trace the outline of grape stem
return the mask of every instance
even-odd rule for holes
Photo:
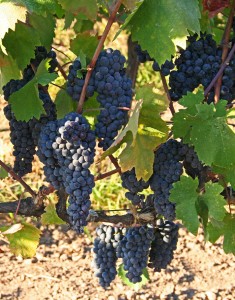
[[[67,76],[66,73],[63,68],[59,63],[57,60],[57,65],[58,69],[63,77],[64,77],[65,80],[67,80]]]
[[[165,76],[160,72],[160,74],[164,90],[166,94],[169,101],[169,108],[171,112],[171,113],[173,117],[175,113],[175,109],[174,108],[172,99],[171,99],[168,87]]]
[[[222,74],[224,70],[234,54],[235,50],[235,44],[234,44],[228,55],[226,59],[222,64],[219,70],[216,75],[213,79],[209,85],[205,90],[204,92],[204,96],[207,96],[210,91],[215,84],[218,79]]]
[[[37,195],[24,180],[13,171],[13,169],[8,166],[1,160],[0,161],[0,166],[5,170],[16,180],[24,187],[25,191],[26,191],[31,194],[32,197],[35,198],[36,198]]]
[[[95,176],[94,181],[97,181],[108,177],[112,175],[121,171],[121,168],[119,167],[111,171],[107,172],[103,174],[98,174],[100,175]]]
[[[88,71],[87,72],[84,83],[83,88],[81,93],[80,98],[78,102],[77,112],[80,113],[82,112],[83,105],[85,100],[86,91],[92,72],[94,68],[99,55],[103,47],[105,41],[113,23],[115,21],[117,13],[119,9],[122,2],[122,0],[117,0],[112,10],[111,11],[110,18],[109,16],[108,22],[100,39],[98,45],[96,49],[93,57],[90,63],[87,68]]]
[[[235,0],[233,0],[232,6],[230,12],[227,22],[223,37],[222,42],[223,47],[222,56],[222,64],[225,61],[228,54],[228,47],[230,36],[231,27],[232,27],[233,18],[235,10]],[[214,96],[215,103],[219,103],[218,102],[220,98],[220,91],[222,83],[222,73],[221,73],[216,83],[215,90],[215,98]]]

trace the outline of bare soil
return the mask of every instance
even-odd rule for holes
[[[235,299],[235,279],[234,275],[235,263],[235,256],[223,254],[221,241],[214,245],[204,243],[202,233],[195,237],[182,228],[180,230],[180,236],[175,257],[170,266],[160,273],[154,273],[150,271],[150,282],[138,291],[124,285],[118,276],[106,291],[100,287],[91,267],[92,257],[92,241],[86,236],[77,236],[73,231],[66,231],[66,226],[44,228],[39,247],[36,256],[31,259],[24,259],[12,255],[4,242],[0,242],[0,300],[13,300],[17,299],[24,300],[71,300],[82,299],[101,300],[158,299],[195,299],[222,300]]]

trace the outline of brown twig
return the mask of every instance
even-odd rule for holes
[[[58,69],[64,78],[66,81],[67,79],[67,75],[63,68],[59,63],[58,61],[57,64]]]
[[[226,59],[222,64],[219,70],[216,75],[213,79],[209,85],[205,90],[204,92],[204,96],[207,96],[210,91],[215,84],[218,79],[222,74],[224,70],[234,54],[235,50],[235,44],[234,44],[229,53]]]
[[[122,174],[121,169],[116,158],[112,155],[109,155],[109,158],[111,162],[112,162],[115,167],[117,171],[120,175]]]
[[[222,42],[223,47],[222,56],[222,64],[225,61],[228,54],[228,50],[229,50],[228,46],[230,37],[230,33],[232,25],[235,8],[235,0],[233,0],[232,6],[230,12],[226,26],[223,37]],[[215,95],[214,97],[215,103],[219,103],[218,102],[220,98],[220,92],[222,81],[222,72],[221,74],[218,78],[215,88]]]
[[[173,117],[175,113],[175,109],[174,108],[172,99],[171,99],[168,87],[165,76],[160,72],[161,79],[163,84],[163,87],[169,101],[169,108],[171,112],[171,113]]]
[[[32,197],[35,198],[36,198],[37,195],[23,179],[19,176],[9,167],[2,161],[0,159],[0,166],[4,169],[16,180],[24,187],[25,191],[26,191],[31,194]]]
[[[132,81],[132,88],[135,88],[136,80],[138,72],[139,64],[139,63],[136,51],[135,50],[135,46],[138,44],[135,42],[133,42],[130,35],[128,39],[128,63],[126,73],[131,79]]]
[[[61,50],[58,49],[53,46],[52,45],[52,49],[53,49],[67,57],[71,62],[71,58]]]
[[[52,82],[49,84],[53,84],[52,85],[64,90],[67,90],[65,88],[56,84]]]
[[[120,224],[125,226],[138,225],[143,225],[149,223],[150,223],[156,220],[156,214],[153,209],[153,211],[145,212],[140,212],[135,215],[135,217],[132,213],[128,213],[124,215],[110,215],[110,216],[105,214],[104,211],[90,211],[89,215],[87,219],[88,222],[102,222],[116,224]]]
[[[94,181],[97,181],[108,177],[116,173],[121,171],[121,168],[119,167],[111,171],[101,174],[100,174],[96,176],[95,175]]]
[[[110,15],[108,22],[100,39],[98,45],[96,49],[93,57],[87,69],[88,70],[86,75],[83,87],[78,104],[77,111],[79,113],[83,112],[82,111],[83,104],[85,100],[86,91],[92,72],[94,68],[99,55],[103,47],[104,42],[107,36],[114,21],[115,21],[116,15],[122,2],[122,0],[117,0],[117,1],[114,6]]]
[[[41,206],[36,205],[33,198],[28,197],[28,198],[20,200],[9,202],[1,202],[0,205],[0,213],[15,213],[17,210],[17,214],[20,215],[22,215],[30,217],[34,216],[36,217],[40,217],[44,212],[44,207],[45,209],[43,202]]]

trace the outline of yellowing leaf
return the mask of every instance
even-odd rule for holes
[[[21,224],[23,225],[22,229],[14,233],[10,234],[8,234],[5,236],[8,240],[10,244],[10,248],[12,252],[16,255],[20,255],[25,258],[32,257],[35,255],[36,251],[38,245],[41,232],[41,231],[32,225],[25,223]]]
[[[42,214],[41,219],[43,225],[48,225],[53,224],[57,225],[64,224],[66,223],[61,219],[58,216],[56,212],[55,205],[51,203],[45,208],[45,213]]]

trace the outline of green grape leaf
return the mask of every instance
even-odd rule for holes
[[[81,0],[77,1],[65,0],[58,0],[58,1],[66,11],[72,12],[74,14],[82,13],[90,19],[94,20],[95,18],[96,20],[97,10],[97,5],[96,0]]]
[[[51,203],[47,205],[45,209],[45,213],[42,214],[41,219],[43,225],[50,225],[52,224],[57,225],[66,224],[57,214],[56,209],[54,204]]]
[[[180,181],[173,184],[173,187],[170,192],[170,197],[169,199],[171,202],[176,204],[176,217],[181,220],[184,225],[189,231],[195,235],[197,234],[199,225],[198,215],[196,207],[196,203],[198,200],[198,195],[197,190],[198,184],[198,180],[194,180],[191,178],[185,176],[181,176]]]
[[[128,29],[131,33],[133,41],[138,41],[143,50],[147,50],[150,56],[156,60],[160,65],[165,62],[166,59],[170,59],[172,54],[173,56],[176,51],[176,46],[186,47],[186,38],[188,34],[188,31],[200,33],[200,25],[199,21],[200,15],[199,5],[197,0],[190,0],[192,1],[184,0],[177,1],[171,0],[161,0],[157,1],[153,0],[145,0],[126,20],[125,24],[122,27],[122,29]]]
[[[56,25],[56,21],[55,18],[50,15],[44,16],[46,17],[35,14],[29,14],[29,20],[34,29],[36,29],[41,42],[40,44],[42,45],[49,51],[51,50],[51,46],[53,42],[53,39],[55,35],[55,31],[54,30]]]
[[[223,235],[223,229],[221,225],[221,227],[215,226],[214,226],[212,222],[209,222],[207,225],[205,232],[205,236],[206,240],[212,243],[215,243],[219,238],[219,237]]]
[[[148,272],[146,268],[143,270],[143,274],[141,276],[141,282],[135,284],[131,282],[130,281],[126,276],[127,271],[124,270],[123,264],[121,264],[118,269],[118,275],[121,279],[123,282],[125,284],[130,287],[135,289],[137,291],[143,287],[143,286],[147,284],[149,280],[149,276]]]
[[[158,94],[153,92],[153,86],[151,85],[144,85],[146,86],[139,87],[136,91],[136,99],[139,100],[143,100],[142,108],[141,108],[139,120],[139,125],[143,123],[145,127],[146,126],[154,128],[163,128],[160,130],[168,132],[168,129],[165,122],[161,119],[160,114],[161,113],[166,110],[169,104],[166,95],[162,95],[158,93]]]
[[[9,30],[6,34],[3,40],[3,45],[6,49],[7,53],[11,55],[18,65],[20,69],[22,69],[27,66],[31,58],[35,56],[34,50],[36,46],[40,45],[40,42],[36,29],[35,29],[31,27],[26,24],[21,23],[17,23],[15,27],[15,31],[14,31],[10,29]]]
[[[230,169],[235,167],[235,134],[227,123],[226,114],[227,114],[224,101],[219,101],[222,102],[215,105],[203,103],[195,104],[195,108],[190,107],[185,109],[180,110],[173,116],[173,133],[176,138],[180,137],[184,139],[184,142],[188,143],[194,146],[196,152],[200,160],[211,167],[213,165],[221,168]],[[226,153],[226,155],[221,155],[221,153]]]
[[[225,216],[226,212],[225,206],[227,203],[222,195],[220,195],[223,190],[223,187],[217,183],[207,183],[206,182],[205,187],[206,192],[200,196],[200,201],[204,202],[208,208],[208,214],[209,218],[212,218],[219,221],[222,221]]]
[[[9,1],[14,3],[17,5],[23,6],[27,8],[27,10],[31,13],[36,13],[40,15],[45,15],[46,13],[46,11],[48,11],[52,14],[56,14],[60,19],[63,16],[64,12],[60,4],[59,5],[57,0],[36,0],[32,1],[26,0],[2,0],[2,2],[9,2]]]
[[[32,118],[34,117],[38,119],[40,118],[41,114],[45,113],[45,111],[43,107],[43,104],[39,97],[38,88],[37,82],[36,82],[34,78],[33,80],[29,81],[25,86],[18,91],[14,93],[10,96],[9,102],[11,105],[12,110],[17,120],[28,121]]]
[[[75,19],[76,19],[76,23],[74,24],[73,28],[76,33],[81,33],[86,31],[90,31],[93,30],[94,24],[91,20],[87,19],[87,17],[85,17],[81,14],[78,14]]]
[[[58,76],[56,73],[50,73],[48,72],[48,68],[50,67],[49,63],[51,59],[45,59],[47,60],[43,60],[38,67],[34,78],[37,83],[43,85],[43,86],[47,85],[51,82],[55,80]]]
[[[225,252],[226,253],[233,253],[235,256],[235,216],[233,215],[227,214],[227,215],[224,219],[224,228],[223,226],[224,236],[223,248]]]
[[[23,22],[25,21],[26,17],[26,10],[24,7],[15,5],[16,4],[10,3],[0,3],[0,40],[3,38],[9,29],[15,30],[15,25],[17,22],[19,20]]]
[[[37,247],[39,243],[39,239],[40,237],[41,231],[32,225],[25,223],[21,224],[23,225],[22,229],[14,233],[4,235],[8,240],[10,244],[10,250],[16,255],[20,255],[25,258],[30,258],[34,256],[36,252]]]
[[[100,113],[100,105],[98,101],[97,100],[97,94],[95,93],[89,100],[84,102],[83,109],[83,114],[88,120],[93,130],[95,128],[95,124],[97,120],[97,117]]]
[[[234,167],[228,168],[223,168],[216,166],[213,165],[212,168],[212,170],[214,173],[222,175],[224,178],[225,182],[229,182],[234,189],[235,189],[235,169]]]
[[[11,79],[14,78],[20,78],[20,71],[16,63],[12,58],[10,55],[6,55],[0,50],[0,91],[4,85]]]
[[[86,56],[90,59],[92,58],[96,48],[98,44],[98,40],[97,37],[93,36],[91,36],[88,32],[84,32],[76,35],[75,39],[71,40],[71,46],[70,50],[76,54],[78,57],[78,55],[80,52],[81,51],[86,54]]]
[[[0,179],[4,179],[4,178],[8,177],[8,173],[4,168],[0,167]]]
[[[57,118],[60,119],[62,118],[69,113],[73,111],[74,111],[74,102],[70,96],[68,94],[65,89],[61,89],[57,94],[55,100],[56,109],[57,113]]]

